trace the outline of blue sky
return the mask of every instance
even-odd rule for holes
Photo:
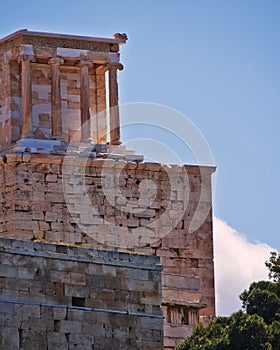
[[[47,2],[29,1],[10,1],[2,3],[0,37],[22,28],[33,30],[111,37],[115,32],[126,32],[130,40],[122,48],[122,58],[125,68],[120,74],[120,103],[149,102],[163,104],[175,109],[192,119],[204,135],[212,149],[217,167],[217,188],[214,206],[215,215],[226,221],[239,232],[243,232],[253,241],[265,242],[280,250],[278,217],[280,213],[279,166],[280,139],[278,135],[280,128],[280,48],[280,3],[276,1],[241,0],[231,1],[199,1],[195,0],[151,1],[60,1],[47,0]]]

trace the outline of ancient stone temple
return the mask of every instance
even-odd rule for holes
[[[144,161],[143,156],[134,154],[121,144],[120,117],[118,102],[118,73],[123,67],[120,61],[120,46],[128,40],[125,34],[115,34],[113,38],[100,38],[35,32],[20,30],[0,40],[0,181],[1,185],[0,242],[0,349],[103,349],[172,349],[186,337],[199,322],[205,323],[215,315],[211,180],[215,168],[195,165],[172,166]]]

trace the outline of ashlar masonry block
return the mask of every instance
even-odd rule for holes
[[[0,259],[1,267],[0,276],[3,280],[3,287],[0,293],[0,320],[4,320],[0,328],[0,347],[4,349],[16,350],[27,349],[45,349],[51,347],[58,349],[75,349],[78,345],[87,350],[97,348],[105,350],[113,344],[115,349],[143,349],[148,338],[154,349],[161,350],[163,346],[163,319],[161,307],[161,269],[159,258],[153,256],[137,255],[106,250],[88,249],[68,246],[24,241],[18,241],[11,239],[0,238]],[[133,284],[123,283],[127,276],[134,276]],[[153,298],[145,296],[146,290],[153,289]],[[37,298],[35,291],[40,284],[41,297]],[[20,262],[20,267],[8,264],[13,260]],[[153,278],[145,279],[150,273]],[[15,293],[8,290],[12,286]],[[124,300],[130,293],[134,295]],[[6,267],[11,273],[5,272]]]

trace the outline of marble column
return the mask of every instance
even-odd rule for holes
[[[80,100],[81,122],[81,141],[87,142],[92,140],[91,139],[90,116],[90,99],[89,76],[89,69],[94,65],[89,61],[85,60],[81,60],[78,65],[80,68]]]
[[[60,65],[64,63],[64,60],[58,57],[54,57],[49,60],[49,63],[51,67],[51,102],[52,124],[52,139],[58,140],[62,140],[62,125],[61,104],[61,99],[60,76]]]
[[[97,135],[97,143],[102,144],[107,144],[107,120],[106,89],[106,78],[105,74],[107,70],[107,64],[99,64],[95,65],[96,89],[96,103],[97,121],[96,125]]]
[[[21,63],[22,71],[22,89],[21,87],[22,93],[22,127],[21,138],[26,138],[31,137],[32,133],[32,90],[31,67],[31,62],[35,62],[34,56],[30,55],[22,55],[19,59]]]
[[[121,144],[120,137],[120,117],[119,113],[118,94],[118,90],[117,69],[122,70],[123,68],[122,64],[118,63],[110,63],[108,64],[109,76],[109,96],[110,118],[110,144],[117,145]]]

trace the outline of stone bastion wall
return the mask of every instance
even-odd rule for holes
[[[46,349],[61,350],[103,350],[114,349],[125,350],[138,349],[163,350],[163,320],[161,306],[161,268],[158,257],[103,250],[87,249],[68,246],[0,238],[0,348],[7,350],[42,350]]]
[[[194,166],[167,166],[156,163],[134,163],[109,159],[93,159],[81,156],[65,156],[23,153],[13,153],[0,157],[0,184],[3,190],[0,196],[1,209],[0,216],[0,236],[16,239],[35,240],[52,243],[64,243],[86,247],[135,252],[159,257],[162,267],[162,305],[165,318],[164,327],[164,335],[165,349],[172,349],[189,334],[201,319],[215,315],[214,273],[213,258],[211,175],[215,168]]]

